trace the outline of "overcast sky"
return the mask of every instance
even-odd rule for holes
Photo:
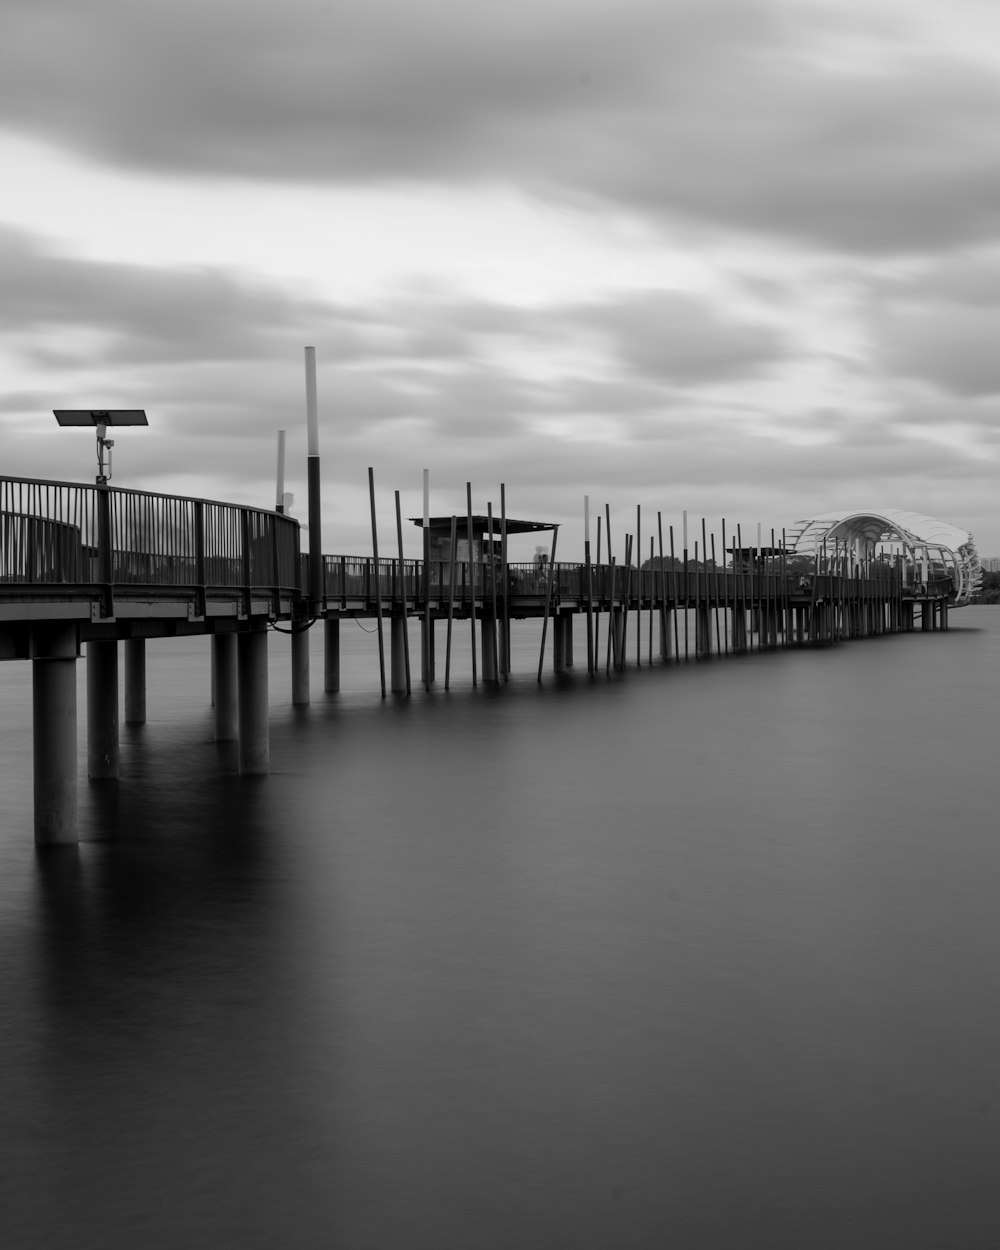
[[[982,554],[1000,554],[997,408],[1000,380],[1000,5],[988,0],[917,6],[910,0],[454,0],[169,0],[0,0],[0,473],[84,481],[95,473],[93,434],[56,428],[53,407],[146,407],[151,427],[116,434],[114,484],[273,506],[276,430],[286,428],[292,513],[306,517],[304,345],[317,347],[326,552],[370,552],[367,467],[374,467],[382,548],[394,542],[394,490],[408,516],[422,512],[422,468],[430,468],[433,513],[464,512],[467,480],[478,512],[506,488],[508,515],[562,523],[560,555],[582,556],[584,494],[595,516],[610,504],[617,548],[642,505],[645,555],[656,514],[678,527],[681,513],[770,531],[816,512],[880,506],[919,510],[973,531]]]

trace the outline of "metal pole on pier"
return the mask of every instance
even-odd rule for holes
[[[451,651],[454,608],[456,567],[457,519],[454,514],[451,518],[449,560],[449,592],[446,643],[445,690],[449,691],[450,686]]]
[[[546,598],[537,680],[541,683],[544,659],[544,655],[548,622],[551,607],[553,583],[555,576],[555,558],[558,535],[558,526],[554,526],[553,531],[553,536],[549,564],[548,577],[546,581]]]
[[[277,432],[277,458],[276,481],[276,503],[275,510],[279,513],[284,513],[285,456],[286,431],[280,428]]]
[[[471,482],[467,482],[467,524],[468,568],[470,599],[469,617],[470,621],[472,677],[473,688],[477,685],[476,632],[475,628],[476,610],[475,587],[475,569],[472,556],[473,547],[472,530],[472,503]]]
[[[368,471],[373,551],[374,579],[381,690],[382,698],[386,696],[385,662],[381,586],[379,563],[373,468],[369,467]]]
[[[308,526],[309,530],[309,601],[310,613],[315,615],[322,609],[324,593],[323,573],[321,490],[319,448],[315,348],[308,345],[305,349],[307,417]]]
[[[405,577],[403,540],[402,532],[400,492],[396,490],[395,495],[395,503],[399,570],[400,612],[404,661],[405,685],[405,692],[408,697],[411,693],[411,677],[407,622],[407,599]]]
[[[599,662],[600,608],[600,604],[604,597],[604,587],[606,583],[603,573],[600,573],[601,567],[601,541],[602,535],[601,531],[602,519],[598,513],[597,520],[597,534],[596,565],[601,577],[599,596],[598,610],[594,624],[593,653],[593,671],[597,671]]]
[[[511,669],[510,646],[510,617],[509,613],[510,581],[508,565],[508,547],[505,484],[501,482],[500,487],[501,521],[501,559],[503,598],[503,617],[501,643],[502,669],[503,681],[507,680]]]
[[[589,495],[584,495],[585,564],[587,569],[586,578],[587,606],[587,639],[588,673],[593,673],[594,667],[593,594],[593,571],[591,561],[590,528]]]
[[[423,587],[424,607],[422,641],[422,657],[424,684],[426,690],[430,689],[433,674],[434,658],[430,599],[430,532],[429,523],[430,507],[429,469],[424,468],[423,473],[423,531],[422,535],[423,565]]]

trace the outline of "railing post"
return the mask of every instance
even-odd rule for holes
[[[274,610],[276,614],[280,611],[280,566],[278,546],[278,522],[276,517],[268,517],[271,536],[272,578],[274,589]]]
[[[96,485],[97,497],[98,576],[101,587],[101,615],[109,618],[114,616],[113,579],[113,561],[110,487],[105,483]]]
[[[252,613],[252,573],[250,527],[249,512],[245,509],[240,509],[241,527],[241,541],[242,549],[241,556],[244,605],[244,615],[249,618]]]
[[[206,612],[205,534],[204,521],[204,502],[198,499],[194,504],[195,548],[196,614],[204,618]]]

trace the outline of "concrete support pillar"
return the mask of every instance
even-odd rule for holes
[[[559,613],[552,619],[553,633],[553,672],[558,673],[563,673],[567,671],[566,648],[566,623],[569,618],[565,614]]]
[[[564,655],[566,667],[570,668],[574,667],[574,641],[573,634],[574,618],[572,614],[566,613],[564,616]]]
[[[746,612],[742,606],[738,606],[733,609],[732,618],[732,643],[734,653],[741,653],[747,651],[747,623]]]
[[[933,609],[932,604],[925,599],[921,605],[921,631],[928,632],[932,629],[933,623]]]
[[[914,629],[914,605],[912,601],[903,601],[900,606],[901,608],[901,628],[908,633]]]
[[[704,603],[699,603],[696,608],[695,615],[696,655],[700,658],[707,658],[711,656],[711,620],[709,606]]]
[[[237,634],[237,665],[239,744],[239,772],[244,775],[263,775],[269,773],[268,680],[268,642],[266,628],[256,628]]]
[[[612,610],[610,625],[612,633],[612,655],[614,668],[619,670],[623,667],[624,657],[625,631],[624,613],[621,608],[617,607]]]
[[[433,684],[436,676],[434,643],[435,639],[435,620],[421,617],[421,680],[426,684]]]
[[[33,646],[32,673],[33,717],[34,833],[36,845],[75,844],[77,840],[77,696],[76,673],[77,644],[75,627],[59,627],[50,638],[40,640]]]
[[[668,608],[663,608],[659,615],[660,628],[659,637],[659,656],[665,662],[669,660],[672,654],[673,646],[673,622],[672,618],[673,610]]]
[[[481,621],[481,658],[482,676],[484,683],[495,683],[499,680],[495,655],[495,643],[497,639],[497,625],[490,615],[484,615]]]
[[[309,648],[310,630],[302,629],[291,634],[291,667],[292,701],[293,705],[301,706],[310,704],[310,663]]]
[[[233,741],[239,738],[239,725],[237,679],[237,635],[232,633],[220,633],[212,636],[211,647],[214,689],[214,710],[215,738],[219,741]]]
[[[329,693],[336,693],[340,691],[340,620],[328,617],[324,621],[324,692]]]
[[[146,640],[142,638],[127,639],[124,644],[125,676],[125,724],[144,724],[147,718],[146,703]]]
[[[99,780],[117,779],[119,775],[119,706],[118,683],[118,651],[117,640],[105,641],[89,641],[86,647],[87,685],[88,777]]]
[[[405,620],[402,614],[391,616],[390,625],[390,688],[393,693],[405,693],[407,689],[406,673]]]
[[[498,645],[499,643],[499,660],[501,675],[505,677],[509,675],[510,671],[509,623],[502,620],[499,623]]]
[[[940,607],[940,626],[943,630],[947,630],[949,627],[949,604],[946,600],[942,600]]]

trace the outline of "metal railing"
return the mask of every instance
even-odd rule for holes
[[[511,563],[492,572],[488,562],[432,561],[427,581],[430,607],[443,611],[451,601],[457,609],[486,604],[494,593],[511,604],[528,606],[573,601],[582,606],[591,603],[602,610],[621,605],[649,607],[706,603],[729,605],[808,599],[898,597],[901,587],[898,568],[886,564],[839,573],[827,568],[806,574],[780,569],[777,564],[740,568],[698,567],[662,569],[604,565]],[[370,609],[379,598],[384,607],[406,601],[412,609],[426,606],[423,561],[380,558],[377,564],[372,557],[324,556],[324,595],[328,607]],[[944,587],[934,587],[936,593],[944,593]]]
[[[195,587],[237,589],[269,588],[294,592],[300,589],[299,524],[291,518],[264,510],[213,501],[116,488],[0,477],[0,583],[23,585],[97,584],[119,586]]]

